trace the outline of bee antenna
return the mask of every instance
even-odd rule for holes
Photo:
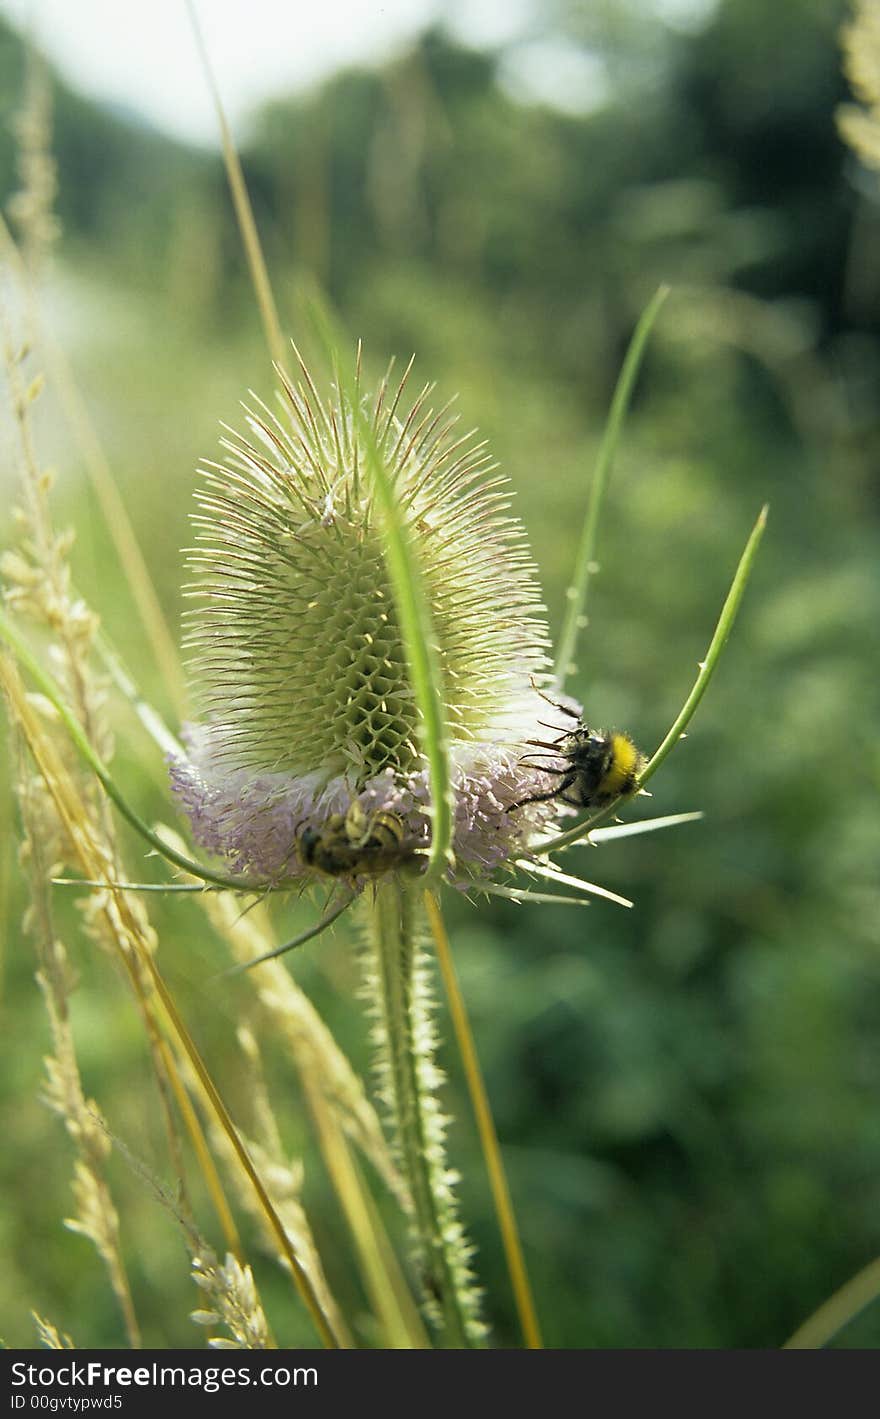
[[[581,716],[569,707],[553,699],[540,689],[535,680],[534,677],[530,677],[530,684],[537,694],[550,705],[574,719],[580,720]]]

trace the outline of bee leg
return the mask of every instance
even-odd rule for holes
[[[524,741],[527,745],[550,750],[556,752],[559,744],[563,742],[567,736],[562,735],[554,742],[532,740]]]
[[[583,809],[589,806],[581,800],[573,798],[563,791],[559,791],[558,794],[560,801],[573,808]]]
[[[504,812],[509,813],[529,804],[547,801],[559,797],[559,789],[554,789],[549,792],[525,798],[507,807]]]
[[[558,799],[568,790],[575,781],[576,775],[569,770],[565,775],[563,782],[554,789],[542,794],[531,796],[509,807],[505,811],[510,812],[529,803],[542,802]]]

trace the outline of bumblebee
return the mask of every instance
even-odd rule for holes
[[[399,865],[409,855],[405,847],[405,829],[402,820],[395,814],[379,809],[367,817],[358,799],[354,798],[345,814],[331,814],[322,828],[306,827],[298,832],[296,840],[298,853],[303,864],[329,876],[378,875]]]
[[[562,761],[564,767],[533,764],[540,772],[558,777],[559,781],[555,787],[546,792],[530,796],[508,807],[507,813],[531,803],[550,801],[554,799],[578,809],[600,809],[635,790],[638,775],[645,762],[644,757],[627,734],[616,730],[606,732],[590,729],[575,711],[542,695],[553,706],[576,722],[575,726],[552,741],[529,740],[528,744]]]

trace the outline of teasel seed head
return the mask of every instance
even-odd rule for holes
[[[460,878],[486,874],[517,855],[559,809],[547,803],[506,811],[553,781],[522,761],[525,743],[555,726],[558,715],[536,689],[547,680],[549,642],[537,582],[522,527],[510,511],[510,491],[482,441],[459,433],[450,406],[431,409],[429,385],[407,404],[408,369],[395,388],[386,378],[370,401],[340,385],[324,400],[303,364],[297,384],[282,373],[276,413],[254,397],[245,410],[248,433],[226,432],[223,461],[204,464],[195,517],[198,546],[188,554],[192,573],[186,639],[200,722],[186,733],[187,757],[172,763],[172,782],[202,847],[234,862],[236,869],[280,884],[328,871],[321,845],[336,843],[340,875],[353,882],[398,865],[413,868],[431,839],[428,773],[419,746],[419,713],[397,617],[379,515],[369,475],[361,410],[368,410],[372,441],[388,470],[430,608],[448,733],[455,822],[453,849]],[[377,844],[370,835],[372,823],[383,822],[389,839]]]

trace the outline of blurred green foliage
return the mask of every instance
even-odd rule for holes
[[[650,750],[685,697],[758,506],[770,501],[770,527],[740,621],[691,734],[653,785],[652,812],[703,808],[704,823],[594,851],[575,849],[566,865],[635,898],[632,913],[596,904],[588,913],[452,903],[453,941],[505,1150],[547,1343],[554,1346],[777,1346],[836,1287],[880,1251],[880,964],[878,677],[879,191],[835,136],[834,106],[845,97],[836,38],[844,7],[812,0],[723,0],[694,33],[667,31],[632,2],[628,26],[547,7],[550,31],[604,59],[614,81],[604,106],[582,118],[517,103],[497,82],[501,56],[467,52],[437,30],[379,72],[349,72],[263,112],[242,154],[285,323],[308,352],[309,284],[321,282],[378,371],[393,351],[460,401],[464,425],[478,424],[513,481],[557,629],[604,412],[634,320],[661,279],[674,286],[649,353],[613,480],[576,682],[591,722],[622,724]],[[195,468],[250,385],[266,394],[272,382],[219,163],[108,113],[56,85],[56,145],[65,240],[46,294],[49,319],[68,346],[172,623]],[[68,1150],[60,1127],[36,1102],[46,1041],[9,820],[4,820],[3,1195],[0,1324],[10,1344],[32,1345],[31,1305],[85,1344],[119,1344],[120,1331],[97,1259],[58,1225],[67,1210]],[[78,947],[77,1018],[87,1080],[115,1130],[163,1176],[166,1168],[139,1027],[105,961]],[[155,702],[170,712],[69,434],[46,410],[44,444],[59,467],[58,518],[78,526],[75,578]],[[219,951],[190,903],[158,906],[163,965],[234,1108],[239,1108],[233,1023],[247,1007],[248,983],[213,981]],[[117,1157],[113,1171],[148,1344],[197,1345],[183,1249],[143,1183]],[[457,1060],[448,1050],[454,1153],[499,1344],[516,1344],[516,1326]],[[265,1042],[289,1148],[307,1157],[306,1198],[334,1285],[349,1312],[360,1304],[336,1214],[291,1081]],[[350,939],[341,931],[290,963],[358,1064],[369,1064]],[[119,705],[117,774],[145,813],[169,815],[161,761]],[[265,1265],[258,1275],[283,1343],[311,1343],[286,1284]],[[13,112],[22,72],[18,41],[0,32],[0,86]],[[841,1334],[841,1345],[878,1343],[877,1306]],[[12,140],[0,141],[2,191],[15,188]],[[73,933],[76,912],[61,905],[61,932]]]

